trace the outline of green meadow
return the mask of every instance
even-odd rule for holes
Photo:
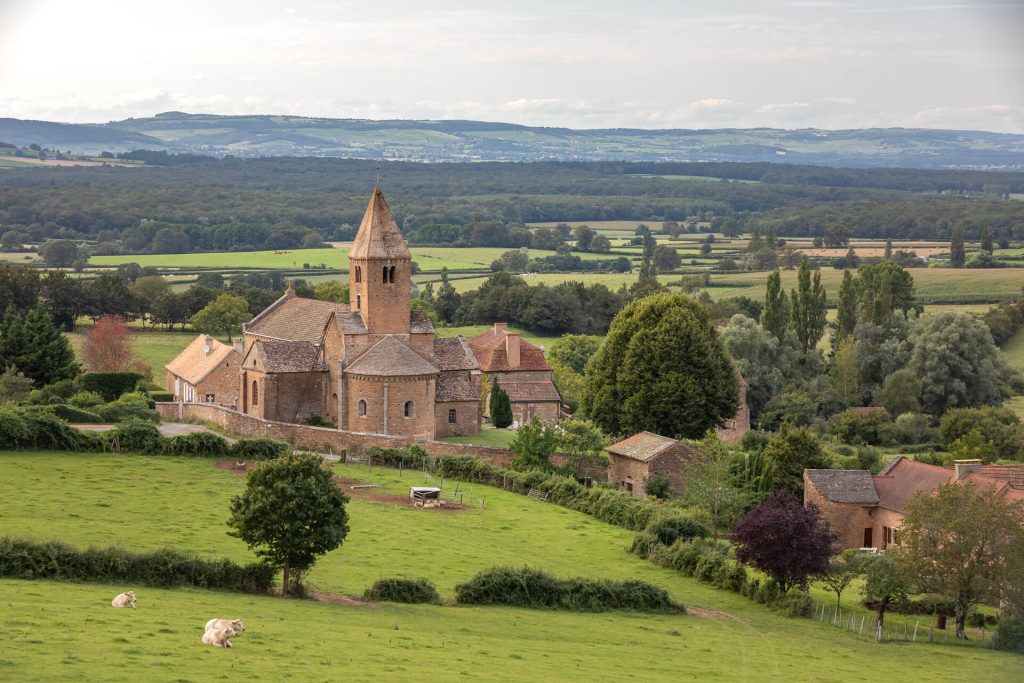
[[[181,589],[0,580],[0,629],[5,634],[0,656],[0,679],[23,681],[76,680],[196,681],[223,678],[258,680],[384,680],[428,674],[438,680],[659,680],[844,681],[877,680],[879,665],[891,680],[1019,681],[1022,658],[977,647],[890,642],[881,645],[812,620],[785,618],[738,595],[712,588],[625,553],[633,534],[578,513],[489,487],[444,481],[445,496],[461,493],[475,505],[464,510],[432,511],[354,498],[349,504],[351,533],[343,546],[324,557],[308,577],[311,584],[333,595],[356,595],[381,576],[424,576],[433,580],[448,602],[454,585],[484,568],[502,564],[537,566],[561,575],[642,579],[663,586],[688,607],[688,615],[584,614],[504,608],[338,604]],[[137,550],[169,546],[246,561],[252,556],[241,542],[226,535],[227,501],[243,487],[243,479],[205,459],[83,454],[0,452],[0,480],[19,482],[0,498],[4,533],[22,537],[59,539],[82,546],[118,544]],[[404,495],[409,485],[423,482],[422,473],[337,465],[338,474],[360,482],[378,484],[377,493]],[[246,619],[247,629],[228,651],[200,645],[202,625],[212,617]],[[114,610],[108,603],[115,593],[134,587],[140,601],[138,610]]]

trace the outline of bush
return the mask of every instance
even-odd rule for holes
[[[144,379],[142,374],[131,372],[85,372],[80,379],[81,390],[95,392],[101,395],[106,402],[114,401],[127,392],[133,392],[140,381]]]
[[[135,419],[127,421],[118,425],[112,430],[102,435],[108,449],[114,452],[135,452],[145,454],[158,454],[163,452],[165,439],[161,434],[157,426],[149,421]]]
[[[434,604],[440,604],[440,597],[433,583],[427,579],[386,578],[377,581],[365,591],[364,596],[368,600],[415,604],[427,603]]]
[[[50,406],[8,407],[0,406],[0,449],[19,449],[26,448],[46,450],[62,450],[85,452],[102,450],[103,442],[99,435],[80,431],[72,428],[55,414],[55,408]]]
[[[115,400],[97,408],[96,412],[106,421],[114,423],[133,419],[159,422],[159,415],[154,409],[154,403],[148,396],[138,393],[127,393]]]
[[[96,413],[68,405],[59,404],[52,406],[54,414],[58,417],[70,423],[93,424],[103,423],[104,419]]]
[[[1020,653],[1024,653],[1024,622],[1012,616],[1004,616],[1000,622],[998,630],[993,639],[993,648],[1000,650]]]
[[[274,568],[263,563],[239,565],[227,559],[209,560],[171,549],[163,549],[148,553],[133,553],[120,547],[79,549],[59,542],[39,542],[2,537],[0,541],[0,576],[24,579],[41,579],[63,581],[93,581],[107,583],[130,583],[162,588],[186,586],[252,593],[267,593],[271,589],[276,572]]]
[[[148,392],[149,398],[156,402],[171,402],[174,398],[173,392],[162,390],[153,390]]]
[[[232,449],[230,444],[220,435],[208,432],[196,432],[164,439],[161,452],[166,455],[179,455],[217,457],[225,457],[230,455]]]
[[[708,528],[698,521],[686,515],[677,513],[661,513],[648,524],[646,531],[656,537],[658,541],[667,546],[671,545],[678,540],[689,541],[695,538],[707,538],[710,534]]]
[[[67,404],[74,407],[85,409],[94,408],[104,403],[104,399],[99,393],[92,391],[80,391],[67,398]]]
[[[683,607],[674,602],[664,589],[639,580],[616,581],[579,578],[560,579],[540,570],[529,568],[496,567],[479,573],[467,582],[456,586],[456,601],[462,604],[498,605],[583,611],[633,610],[643,612],[675,612],[684,611]]]
[[[287,443],[267,437],[240,438],[230,446],[229,455],[239,460],[271,460],[288,455],[291,451],[291,446]]]
[[[672,493],[670,480],[666,477],[659,474],[650,477],[645,481],[644,488],[644,493],[658,499],[667,499],[671,497]]]

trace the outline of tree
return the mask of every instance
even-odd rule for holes
[[[903,368],[892,373],[886,377],[881,390],[875,397],[875,403],[885,408],[892,416],[897,416],[907,413],[915,413],[920,411],[919,398],[922,386],[914,371],[908,368]]]
[[[798,288],[791,292],[792,305],[791,312],[791,324],[797,335],[804,353],[816,346],[824,330],[826,319],[826,294],[821,282],[820,270],[815,271],[812,284],[809,259],[804,257],[801,261],[798,273]]]
[[[604,448],[609,445],[609,439],[592,421],[582,418],[571,418],[559,422],[557,427],[558,439],[557,447],[560,452],[576,457],[603,457]]]
[[[229,343],[232,338],[232,331],[252,317],[245,299],[231,294],[221,294],[204,308],[192,316],[191,323],[198,331],[216,335],[227,335]]]
[[[43,306],[57,325],[67,332],[73,331],[77,318],[85,311],[85,292],[81,279],[70,277],[63,271],[51,271],[44,276],[41,281],[42,288],[41,293]]]
[[[630,434],[644,430],[676,438],[697,438],[735,413],[738,403],[738,384],[731,361],[723,348],[714,324],[709,320],[705,309],[685,294],[663,293],[628,304],[612,321],[608,335],[588,365],[581,407],[602,430],[611,435]]]
[[[845,403],[849,405],[857,403],[859,395],[859,370],[857,362],[857,348],[855,340],[847,337],[836,346],[829,373],[832,386]]]
[[[876,640],[881,641],[883,631],[885,614],[889,607],[904,602],[907,597],[907,587],[904,579],[895,562],[895,552],[888,552],[884,555],[873,555],[865,557],[861,561],[865,577],[862,593],[863,600],[867,603],[874,603],[876,607]]]
[[[71,266],[78,260],[80,251],[78,242],[71,240],[57,239],[59,240],[48,240],[39,247],[38,252],[40,257],[50,265],[61,268],[66,268]]]
[[[549,361],[568,367],[578,374],[583,374],[589,360],[597,351],[601,343],[601,337],[590,335],[568,334],[560,337],[551,345],[547,352]]]
[[[747,384],[747,402],[753,419],[757,417],[771,398],[781,392],[786,380],[783,370],[779,365],[781,343],[777,338],[751,318],[741,314],[735,314],[722,332],[722,342]]]
[[[146,316],[151,317],[159,299],[171,291],[170,284],[160,275],[140,277],[130,285],[129,289],[139,304],[139,311],[144,322]]]
[[[779,432],[770,439],[764,450],[764,456],[772,470],[772,483],[774,491],[784,491],[798,495],[803,495],[803,473],[805,469],[828,469],[829,462],[814,434],[808,428],[796,427],[784,423]]]
[[[333,481],[333,472],[325,467],[318,455],[289,456],[262,463],[248,474],[244,492],[231,500],[230,535],[240,538],[259,556],[274,566],[283,569],[282,592],[287,596],[291,591],[291,573],[301,574],[313,566],[318,556],[337,548],[342,544],[349,530],[346,506],[348,499]]]
[[[119,316],[105,315],[100,317],[90,330],[85,335],[82,350],[86,365],[93,372],[114,372],[129,371],[132,367],[132,360],[134,353],[128,329],[123,318]]]
[[[836,320],[834,324],[836,332],[834,343],[838,344],[854,333],[858,319],[858,303],[859,295],[855,281],[850,271],[846,270],[843,275],[843,279],[839,291]]]
[[[8,365],[0,375],[0,404],[9,403],[19,403],[26,400],[34,387],[32,379],[28,378],[13,365]]]
[[[890,260],[893,255],[893,246],[892,239],[890,238],[886,240],[883,257],[884,260]]]
[[[9,306],[0,326],[0,368],[12,365],[39,386],[75,377],[81,370],[75,361],[74,353],[66,337],[56,327],[43,309],[36,308],[22,314]]]
[[[314,288],[314,292],[313,297],[318,300],[329,301],[348,304],[350,297],[350,292],[349,285],[336,280],[331,280],[317,284]]]
[[[858,562],[857,550],[848,550],[841,555],[833,558],[830,563],[827,572],[820,580],[824,587],[837,595],[837,610],[841,605],[841,594],[860,573],[860,568]]]
[[[907,514],[900,529],[899,566],[916,591],[939,594],[955,600],[956,638],[963,639],[968,612],[977,604],[985,600],[997,603],[1001,586],[1007,575],[1010,558],[1024,553],[1024,502],[1007,502],[991,490],[976,488],[969,480],[941,485],[930,495],[917,494],[907,506]]]
[[[714,432],[709,432],[698,446],[705,459],[697,472],[687,479],[683,496],[686,505],[699,508],[707,512],[711,519],[712,527],[716,531],[730,528],[751,501],[746,491],[736,485],[732,472],[732,453]]]
[[[449,281],[447,268],[442,266],[440,283],[436,297],[436,302],[434,307],[440,320],[446,323],[454,322],[455,314],[459,307],[460,299],[459,295]]]
[[[195,283],[197,286],[215,289],[222,289],[225,283],[223,274],[218,272],[203,272],[198,275]]]
[[[590,250],[595,253],[609,253],[612,246],[610,240],[605,236],[601,234],[597,234],[592,238],[590,245]]]
[[[661,272],[669,272],[675,270],[680,267],[682,261],[678,251],[674,248],[664,244],[655,246],[653,253],[653,260],[657,268]]]
[[[19,250],[28,239],[27,235],[19,231],[11,229],[4,232],[0,240],[0,248],[9,251]]]
[[[765,301],[765,305],[761,315],[761,323],[763,327],[774,335],[779,340],[783,339],[789,316],[787,297],[782,289],[780,272],[776,269],[768,275]]]
[[[832,555],[836,537],[814,504],[806,506],[795,496],[786,492],[776,492],[763,503],[745,513],[733,529],[733,539],[736,545],[736,559],[767,573],[778,582],[784,594],[791,587],[806,588],[809,577],[825,575],[829,569],[829,559]]]
[[[586,225],[580,225],[575,228],[574,233],[574,237],[576,241],[576,248],[580,251],[588,251],[591,249],[592,241],[597,233]]]
[[[492,271],[504,271],[514,273],[522,273],[526,271],[527,264],[529,261],[529,254],[527,248],[505,251],[500,258],[492,262],[491,267]]]
[[[922,384],[920,400],[923,409],[933,415],[940,415],[951,407],[971,407],[989,404],[1001,404],[1008,391],[1003,385],[1012,372],[1000,350],[996,347],[987,326],[970,314],[950,311],[924,316],[918,319],[911,332],[909,340],[913,348],[908,365]]]
[[[915,301],[913,278],[909,272],[897,263],[889,260],[873,265],[862,265],[858,270],[858,286],[861,296],[861,321],[867,320],[880,325],[885,324],[889,321],[892,312],[898,310],[908,315],[911,311],[921,312],[921,307]]]
[[[519,427],[514,438],[509,447],[516,454],[512,459],[511,464],[517,469],[525,470],[530,469],[551,469],[550,458],[559,442],[558,432],[536,415],[532,415],[529,421]]]
[[[165,254],[186,253],[191,250],[191,242],[188,234],[182,230],[175,228],[166,227],[161,229],[154,235],[151,245],[151,252],[159,254]]]
[[[491,393],[489,405],[491,422],[495,428],[505,428],[511,425],[513,421],[510,400],[507,393],[501,389],[497,381],[493,381],[491,385]]]
[[[962,226],[958,225],[953,227],[951,231],[950,248],[950,265],[955,268],[959,268],[963,267],[966,261],[966,254],[964,242],[964,230]]]
[[[991,233],[987,226],[983,226],[981,230],[980,239],[980,251],[984,254],[991,256],[994,249],[993,241]]]

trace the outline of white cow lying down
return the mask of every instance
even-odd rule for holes
[[[118,608],[129,607],[136,608],[136,598],[133,591],[129,591],[118,594],[111,602],[112,606]]]
[[[224,647],[229,648],[233,647],[228,638],[237,636],[236,632],[230,628],[212,629],[205,632],[202,638],[202,643],[216,647]]]
[[[243,620],[241,619],[228,620],[224,619],[210,619],[205,626],[205,631],[211,631],[209,630],[230,628],[236,632],[236,635],[242,633],[245,629]]]

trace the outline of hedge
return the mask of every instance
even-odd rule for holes
[[[559,579],[541,570],[529,568],[496,567],[480,572],[467,582],[456,586],[456,601],[461,604],[484,605],[498,605],[593,612],[616,610],[629,610],[641,612],[685,612],[685,608],[673,600],[666,590],[647,582],[636,580],[615,581],[581,578]]]
[[[114,401],[124,394],[135,390],[136,386],[144,379],[142,374],[131,372],[86,372],[80,377],[79,382],[81,389],[85,391],[93,391],[101,395],[106,402]]]
[[[412,444],[403,449],[370,447],[365,450],[365,455],[371,458],[376,462],[386,466],[395,467],[413,468],[422,469],[428,462],[430,456],[424,448],[418,445]]]
[[[68,422],[84,424],[97,424],[105,422],[104,418],[94,412],[69,405],[59,404],[53,406],[53,411],[56,416]]]
[[[993,639],[993,646],[995,649],[1013,652],[1024,653],[1024,622],[1012,616],[1005,616],[1000,622],[998,630]]]
[[[165,548],[147,553],[134,553],[119,547],[79,549],[57,541],[41,542],[6,537],[0,538],[0,576],[24,579],[44,579],[61,581],[119,583],[165,588],[186,586],[252,593],[268,593],[272,587],[276,569],[264,563],[239,564],[227,559],[203,559],[191,554]]]
[[[365,591],[364,596],[368,600],[415,604],[440,604],[440,597],[433,583],[427,579],[384,578],[377,581]]]
[[[174,398],[173,392],[162,390],[153,390],[148,392],[149,397],[156,402],[171,402]]]

